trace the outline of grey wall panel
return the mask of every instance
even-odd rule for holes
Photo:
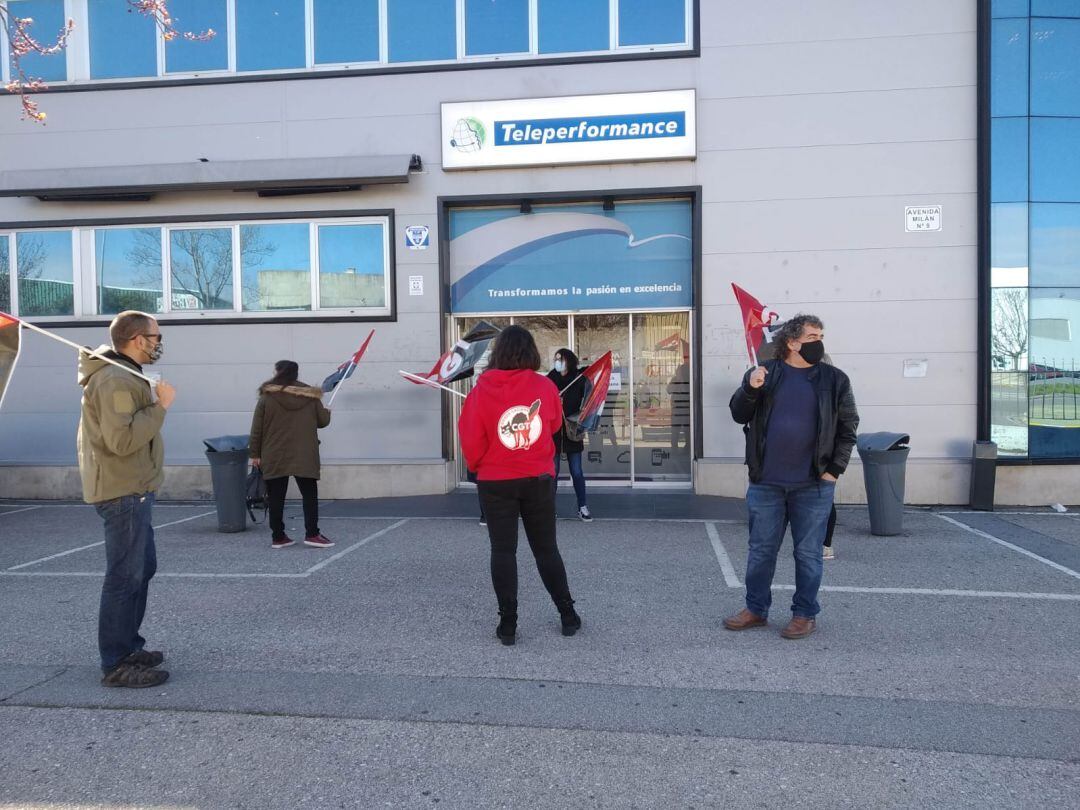
[[[8,412],[5,404],[5,412],[0,418],[0,464],[77,464],[76,449],[76,440],[78,420],[78,406],[73,411],[64,413],[48,412]]]

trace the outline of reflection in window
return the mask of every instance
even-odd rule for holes
[[[1031,200],[1043,202],[1080,202],[1080,118],[1031,118]]]
[[[169,258],[172,291],[171,302],[172,310],[209,310],[233,308],[233,273],[232,228],[212,228],[176,229],[170,231]]]
[[[1028,112],[1028,19],[1005,19],[992,22],[991,45],[991,115],[995,117],[1010,116],[1026,116]]]
[[[998,443],[1002,455],[1025,455],[1027,451],[1028,409],[1027,372],[1029,342],[1028,327],[1028,291],[1026,287],[996,289],[992,290],[991,317],[991,406],[992,440]]]
[[[98,313],[113,314],[126,310],[136,310],[153,313],[165,312],[164,303],[160,228],[118,228],[94,230],[95,269],[97,285]]]
[[[1031,99],[1031,114],[1053,116],[1080,116],[1080,24],[1080,20],[1037,20],[1032,22],[1031,66],[1032,76]]]
[[[306,65],[305,26],[305,0],[236,0],[236,55],[238,71],[251,71],[302,68]]]
[[[387,0],[388,18],[389,62],[451,60],[456,58],[456,0]]]
[[[1080,286],[1080,204],[1040,204],[1031,206],[1031,222],[1030,241],[1031,285],[1040,287],[1061,286]]]
[[[686,5],[684,0],[618,0],[619,26],[619,45],[623,46],[672,44],[686,42]]]
[[[319,296],[321,308],[368,307],[383,307],[387,306],[385,269],[384,228],[381,224],[358,224],[354,225],[322,225],[318,229],[319,269]]]
[[[991,120],[991,202],[1027,201],[1028,197],[1028,172],[1027,168],[1028,138],[1028,118],[1003,118]]]
[[[1034,457],[1080,457],[1080,333],[1080,287],[1064,288],[1032,289],[1030,308],[1032,326],[1029,368],[1030,377],[1029,388],[1030,453]]]
[[[1027,16],[1029,12],[1029,0],[992,0],[992,17],[1004,17]]]
[[[199,34],[212,28],[216,35],[208,40],[193,41],[179,36],[165,43],[166,73],[228,70],[228,41],[229,37],[226,0],[170,0],[168,8],[177,30]]]
[[[479,55],[529,52],[529,15],[528,0],[466,0],[465,17],[466,55]]]
[[[34,21],[27,31],[40,43],[47,46],[54,43],[65,26],[64,0],[8,0],[8,10],[11,18],[30,18]],[[23,70],[27,76],[48,81],[64,81],[67,77],[65,52],[62,50],[57,54],[44,55],[32,52],[21,57],[20,62]]]
[[[157,76],[156,26],[153,19],[135,11],[125,2],[114,0],[88,0],[88,22],[91,78],[99,79]]]
[[[991,287],[1027,287],[1029,278],[1028,265],[1028,205],[1024,203],[996,203],[991,205]]]
[[[11,312],[10,278],[10,271],[9,236],[5,234],[0,234],[0,311]]]
[[[1028,324],[1028,288],[999,288],[992,291],[991,351],[994,370],[1009,371],[1023,370],[1027,366],[1029,345]]]
[[[287,310],[311,310],[311,290],[309,228],[305,222],[292,224],[240,225],[240,243],[243,310],[248,311]]]
[[[1036,16],[1063,17],[1069,17],[1080,18],[1080,4],[1075,0],[1031,0],[1031,15]]]
[[[25,317],[74,315],[74,279],[71,231],[38,231],[16,233],[16,271],[18,279],[18,294],[19,314]]]
[[[567,53],[608,50],[610,46],[610,16],[608,0],[538,0],[538,32],[540,53]]]
[[[314,0],[314,33],[315,53],[314,60],[316,64],[329,64],[374,61],[379,60],[379,0]]]

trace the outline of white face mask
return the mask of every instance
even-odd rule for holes
[[[564,375],[566,368],[565,361],[558,359],[554,362],[554,367],[557,372]]]

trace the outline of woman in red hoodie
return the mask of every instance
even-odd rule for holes
[[[551,381],[537,373],[542,361],[531,333],[519,326],[508,326],[497,336],[488,366],[465,401],[459,421],[462,448],[468,470],[476,474],[479,493],[487,520],[491,549],[491,573],[501,618],[495,635],[506,645],[515,644],[517,619],[517,524],[519,515],[543,582],[560,613],[563,635],[573,636],[582,625],[568,587],[564,564],[557,546],[553,481],[554,473],[554,434],[562,427],[563,413],[558,391]]]

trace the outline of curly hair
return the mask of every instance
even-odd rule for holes
[[[495,339],[495,343],[491,353],[488,368],[504,370],[525,369],[536,371],[541,367],[541,358],[533,336],[527,329],[518,325],[511,325],[501,330]]]
[[[799,340],[806,326],[811,326],[820,329],[824,329],[824,323],[817,316],[806,314],[797,314],[782,324],[775,334],[773,340],[776,347],[776,356],[778,360],[784,361],[791,352],[787,345],[789,340]]]

